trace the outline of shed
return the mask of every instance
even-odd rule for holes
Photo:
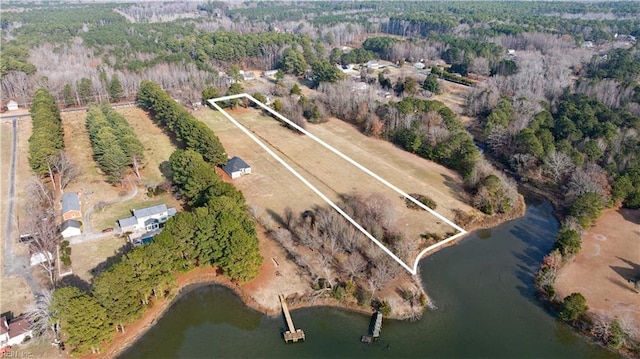
[[[222,166],[222,169],[233,179],[240,177],[247,174],[251,174],[251,168],[245,161],[235,155],[234,157],[229,160],[226,164]]]
[[[82,227],[81,222],[71,219],[64,221],[61,226],[61,234],[63,238],[67,238],[75,236],[82,234],[81,225]]]
[[[12,100],[7,103],[7,110],[9,111],[18,110],[19,108],[18,103],[16,101]]]
[[[53,257],[52,253],[47,251],[48,252],[41,252],[33,253],[30,258],[30,265],[33,266],[53,260]]]
[[[82,217],[81,208],[78,194],[74,192],[70,192],[64,194],[62,198],[62,214],[63,220],[77,219]]]

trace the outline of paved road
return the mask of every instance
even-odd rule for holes
[[[12,124],[12,146],[9,176],[9,185],[7,203],[8,209],[5,224],[3,272],[3,276],[22,276],[30,287],[34,295],[42,293],[42,288],[33,276],[33,272],[27,255],[17,256],[13,250],[13,241],[14,235],[13,231],[14,219],[15,191],[15,180],[17,157],[17,147],[18,135],[17,126],[18,116],[11,118]]]

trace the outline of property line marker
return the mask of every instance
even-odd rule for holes
[[[294,175],[322,199],[344,217],[360,231],[409,272],[413,275],[417,274],[418,266],[420,259],[428,252],[452,241],[466,234],[467,231],[429,207],[425,205],[359,163],[344,154],[298,125],[288,119],[266,105],[247,94],[244,93],[235,95],[225,96],[207,100],[207,102],[220,112],[225,117]],[[252,133],[219,106],[216,102],[236,99],[247,98],[265,110],[295,129],[304,134],[343,159],[350,163],[399,194],[443,221],[458,231],[458,233],[424,249],[418,254],[414,262],[413,268],[408,265],[365,229],[312,184]]]

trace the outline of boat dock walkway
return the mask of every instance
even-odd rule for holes
[[[381,312],[377,311],[378,312],[374,313],[375,319],[372,332],[369,333],[372,335],[368,335],[362,336],[361,341],[364,343],[370,344],[371,343],[375,340],[380,337],[383,316]]]
[[[291,342],[296,342],[299,340],[305,340],[305,335],[303,330],[301,329],[296,330],[287,306],[285,298],[283,294],[279,294],[279,298],[281,303],[283,313],[285,317],[287,323],[288,329],[284,334],[284,339],[286,343]]]

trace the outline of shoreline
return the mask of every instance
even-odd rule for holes
[[[100,353],[84,355],[80,358],[93,359],[100,359],[115,358],[129,349],[153,327],[180,298],[194,290],[205,286],[216,285],[224,286],[229,289],[240,298],[244,305],[266,316],[275,317],[280,313],[280,306],[271,308],[261,304],[254,298],[251,290],[243,288],[252,282],[238,284],[218,273],[216,267],[208,267],[204,268],[196,268],[186,273],[176,274],[176,286],[169,296],[159,301],[154,300],[149,308],[144,313],[141,318],[125,327],[125,333],[117,332],[108,346]],[[452,242],[424,255],[421,260],[443,249],[454,245],[471,233],[476,230],[490,228],[520,217],[525,213],[526,207],[524,196],[519,195],[517,203],[513,210],[508,213],[494,216],[477,221],[472,222],[467,229],[468,233]],[[360,306],[352,302],[339,302],[332,298],[320,298],[312,301],[302,300],[296,300],[288,302],[290,310],[318,307],[329,307],[367,315],[371,314],[372,310]],[[409,318],[391,315],[388,319],[399,320],[406,320]],[[418,280],[421,290],[428,296],[418,275]]]

